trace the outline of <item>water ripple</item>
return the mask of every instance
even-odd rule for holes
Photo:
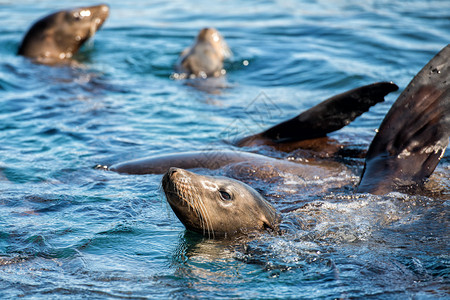
[[[161,175],[130,176],[92,169],[96,164],[110,165],[124,160],[174,152],[232,147],[226,143],[234,138],[257,132],[299,113],[326,98],[349,89],[377,81],[394,81],[402,89],[429,59],[449,41],[450,4],[444,1],[358,1],[354,0],[334,1],[203,1],[111,1],[111,15],[102,29],[76,56],[77,64],[57,67],[38,65],[15,54],[21,38],[32,21],[53,10],[74,6],[72,1],[23,1],[0,3],[0,206],[0,295],[4,298],[100,298],[305,298],[448,298],[448,242],[449,156],[445,155],[429,183],[429,194],[411,196],[395,193],[382,197],[353,194],[363,160],[344,161],[349,169],[337,175],[308,181],[281,173],[267,182],[246,172],[238,173],[233,168],[203,173],[233,176],[254,186],[283,213],[282,235],[261,235],[249,240],[212,241],[188,232],[172,213],[161,192]],[[227,76],[219,82],[191,82],[170,79],[180,52],[191,44],[199,29],[212,25],[222,33],[234,54],[225,64]],[[332,136],[361,150],[367,147],[383,117],[397,96],[399,91]],[[283,159],[290,155],[263,148],[244,149]],[[264,100],[272,104],[273,111],[262,110]]]

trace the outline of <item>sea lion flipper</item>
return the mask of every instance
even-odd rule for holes
[[[332,97],[324,101],[293,118],[277,125],[259,134],[241,139],[237,143],[238,146],[246,146],[253,145],[256,140],[263,140],[278,143],[294,142],[322,137],[347,125],[363,113],[368,111],[371,106],[384,101],[384,97],[389,93],[397,90],[398,86],[391,82],[379,82],[354,89]]]
[[[384,194],[391,191],[398,190],[402,191],[416,187],[421,186],[432,173],[446,150],[449,141],[450,129],[450,44],[443,48],[413,79],[395,102],[383,121],[369,148],[366,158],[365,166],[357,192],[369,192],[375,194]]]

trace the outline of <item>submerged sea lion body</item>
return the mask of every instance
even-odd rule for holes
[[[59,11],[51,14],[41,19],[34,23],[25,36],[18,50],[18,54],[34,59],[37,62],[47,64],[55,64],[64,62],[71,58],[88,39],[93,36],[98,29],[102,26],[109,14],[109,7],[106,5],[96,5],[98,6],[83,7],[70,10]]]
[[[172,167],[185,168],[183,169],[204,168],[214,170],[222,167],[228,164],[246,161],[251,161],[272,160],[272,159],[261,155],[238,151],[225,150],[223,151],[201,151],[178,153],[168,154],[170,155],[153,156],[125,162],[113,165],[108,169],[119,173],[134,174],[162,174],[168,171]]]
[[[181,54],[178,62],[175,67],[178,78],[197,78],[218,77],[224,74],[223,61],[231,55],[231,51],[218,31],[213,28],[204,28],[199,33],[193,46],[184,50]]]
[[[240,151],[226,150],[211,150],[209,151],[196,151],[149,157],[112,165],[109,170],[120,173],[141,175],[144,174],[163,174],[173,167],[188,169],[204,168],[212,170],[222,168],[229,165],[237,172],[242,168],[252,168],[253,173],[256,178],[264,178],[272,174],[286,173],[293,174],[305,179],[320,178],[337,174],[345,169],[343,165],[331,162],[301,163],[268,157],[263,155]]]

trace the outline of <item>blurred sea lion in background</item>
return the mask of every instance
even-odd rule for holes
[[[39,63],[48,64],[57,64],[64,63],[70,60],[73,56],[86,41],[95,34],[107,18],[109,14],[109,7],[104,4],[94,6],[77,8],[70,10],[64,10],[53,13],[39,20],[33,24],[25,36],[18,50],[18,54],[30,58]]]
[[[223,68],[223,60],[231,56],[231,51],[221,35],[215,28],[204,28],[198,33],[195,43],[191,47],[186,49],[181,53],[178,61],[175,67],[177,74],[173,75],[175,79],[218,77],[225,74],[226,72]]]

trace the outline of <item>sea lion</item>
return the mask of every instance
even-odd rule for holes
[[[168,202],[177,216],[187,229],[212,237],[227,237],[253,231],[267,230],[276,231],[280,218],[275,208],[271,205],[257,192],[249,186],[239,181],[224,177],[199,175],[179,168],[172,168],[162,177],[162,185]]]
[[[395,102],[383,121],[368,150],[365,166],[357,191],[378,194],[419,186],[431,175],[447,147],[449,142],[450,128],[450,45],[447,45],[417,74]],[[246,185],[239,185],[239,192],[237,197],[235,190],[229,190],[228,186],[237,186],[236,180],[203,176],[179,169],[169,169],[162,179],[162,185],[167,199],[175,213],[186,228],[210,236],[233,235],[251,231],[277,228],[277,223],[280,219],[276,210],[251,188]]]
[[[53,13],[39,20],[33,24],[25,36],[18,50],[18,54],[31,58],[39,63],[50,64],[57,64],[67,62],[79,49],[103,24],[109,14],[109,7],[105,4],[93,6],[76,8],[71,10],[64,10]]]
[[[226,73],[223,67],[223,60],[231,56],[231,51],[221,35],[215,28],[203,28],[198,34],[195,42],[191,47],[186,49],[181,53],[175,68],[177,74],[173,76],[178,79],[187,78],[197,78],[218,77]]]
[[[405,191],[419,189],[433,172],[444,154],[449,142],[450,130],[450,45],[447,45],[415,76],[398,98],[386,115],[366,154],[365,165],[358,188],[358,192],[368,192],[374,194],[384,194],[394,190]]]

